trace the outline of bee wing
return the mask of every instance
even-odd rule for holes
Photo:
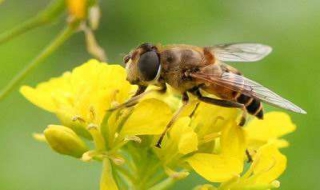
[[[266,45],[255,43],[235,43],[231,44],[223,44],[212,47],[213,53],[218,60],[228,62],[253,62],[258,61],[262,59],[271,53],[272,49],[271,47]]]
[[[233,90],[254,98],[258,99],[271,105],[289,110],[295,112],[305,114],[307,113],[302,109],[291,102],[283,98],[272,91],[256,82],[244,77],[243,76],[228,72],[225,72],[219,75],[211,75],[200,73],[194,73],[190,74],[192,77],[211,83]]]

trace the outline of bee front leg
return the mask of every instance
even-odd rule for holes
[[[165,84],[161,84],[161,88],[159,89],[155,89],[147,91],[146,90],[148,86],[145,86],[139,85],[137,90],[133,96],[128,100],[122,104],[119,105],[115,107],[108,110],[108,111],[112,111],[123,108],[127,107],[131,107],[137,104],[140,99],[147,94],[151,93],[152,92],[156,92],[154,91],[161,93],[165,93],[167,88]]]
[[[134,106],[134,105],[138,103],[139,99],[140,99],[146,94],[150,92],[151,91],[145,92],[147,88],[147,86],[142,86],[140,84],[137,90],[133,96],[128,100],[122,104],[119,105],[115,107],[108,110],[109,111],[113,111],[121,108]]]
[[[138,96],[146,91],[147,87],[148,86],[143,86],[139,85],[137,90],[133,96],[134,97]]]
[[[186,92],[184,93],[183,93],[182,97],[182,101],[183,105],[176,111],[174,115],[170,121],[167,125],[165,129],[162,133],[160,137],[155,146],[159,148],[161,148],[161,146],[163,139],[165,135],[175,122],[179,117],[181,112],[183,111],[185,107],[188,103],[189,102],[189,98]]]

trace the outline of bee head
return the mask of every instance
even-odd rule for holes
[[[160,76],[161,69],[160,58],[159,56],[157,47],[149,43],[144,43],[139,46],[134,50],[124,57],[124,61],[126,65],[127,79],[131,84],[136,84],[146,86],[149,84],[152,84],[157,82]]]

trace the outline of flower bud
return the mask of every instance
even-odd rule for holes
[[[96,6],[92,6],[89,11],[89,23],[92,30],[96,30],[99,26],[100,19],[101,15],[99,6],[95,5]]]
[[[52,149],[61,154],[72,156],[77,158],[81,158],[82,154],[88,150],[88,149],[83,140],[73,131],[69,128],[63,126],[55,125],[50,125],[44,132],[45,137],[48,143]]]

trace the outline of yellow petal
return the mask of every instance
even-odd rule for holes
[[[170,163],[173,163],[177,161],[180,162],[177,159],[181,158],[181,154],[184,155],[195,151],[198,150],[198,139],[197,135],[190,126],[190,118],[188,117],[180,117],[174,124],[171,128],[167,135],[164,138],[162,143],[162,147],[161,149],[157,148],[154,148],[155,153],[157,154],[159,158],[164,164],[165,165],[170,165]],[[156,144],[156,142],[160,138],[156,135],[152,144]]]
[[[172,113],[168,105],[161,101],[156,99],[147,99],[138,104],[134,109],[133,112],[124,125],[121,131],[122,136],[129,135],[143,135],[158,134],[162,133],[164,129],[172,117]]]
[[[230,122],[224,129],[222,132],[220,143],[221,143],[221,151],[224,156],[231,157],[238,159],[241,162],[243,162],[245,154],[246,146],[246,144],[245,131],[240,127],[235,122]]]
[[[223,182],[228,180],[234,177],[234,176],[238,176],[241,173],[243,164],[237,159],[225,157],[220,155],[209,154],[203,153],[197,153],[187,159],[187,161],[194,170],[200,175],[206,179],[212,182]]]
[[[179,152],[183,154],[187,154],[189,153],[197,150],[198,142],[197,136],[195,132],[192,131],[187,133],[182,136],[178,146]]]
[[[169,139],[167,139],[171,142],[165,142],[170,146],[178,145],[178,152],[182,154],[187,154],[191,152],[196,151],[198,146],[198,139],[197,135],[189,125],[190,121],[190,118],[186,117],[185,117],[178,119],[178,120],[173,126],[170,132]]]
[[[279,177],[284,171],[286,167],[287,160],[285,156],[279,152],[278,148],[273,144],[269,144],[262,146],[258,151],[257,155],[254,157],[254,161],[252,165],[253,173],[253,175],[256,175],[256,183],[270,183]]]
[[[279,148],[284,148],[289,146],[289,142],[287,140],[281,139],[277,139],[273,140],[267,141],[274,144]]]
[[[273,140],[278,138],[289,133],[293,132],[296,128],[295,124],[293,124],[290,118],[286,113],[280,112],[271,112],[266,114],[263,120],[256,119],[256,118],[251,121],[245,128],[247,132],[250,146],[256,146],[254,147],[260,146],[266,143],[270,140]]]
[[[198,107],[194,113],[192,125],[195,130],[200,138],[209,134],[220,132],[222,129],[228,122],[236,120],[236,119],[238,115],[238,110],[235,109],[225,108],[204,103],[200,103]]]
[[[228,120],[220,119],[225,124],[218,130],[222,130],[221,139],[220,138],[221,146],[221,155],[198,153],[189,158],[188,161],[191,166],[195,171],[208,180],[214,182],[223,182],[228,180],[238,175],[242,172],[243,168],[244,155],[246,146],[245,135],[244,130],[236,125],[235,120],[237,114],[233,115],[232,117],[231,114]],[[211,131],[210,130],[211,134],[215,131]]]
[[[40,83],[36,88],[32,88],[28,86],[22,86],[20,90],[23,96],[31,102],[41,108],[50,112],[56,112],[59,108],[60,103],[62,104],[69,105],[73,101],[72,98],[73,94],[72,96],[71,88],[69,84],[70,77],[70,73],[66,71],[61,77],[57,78],[53,78],[51,79],[47,82]]]
[[[30,101],[36,105],[48,111],[56,113],[63,123],[63,124],[68,126],[72,123],[72,119],[76,116],[89,123],[94,123],[98,125],[101,123],[107,109],[114,103],[120,104],[127,99],[132,87],[125,79],[126,77],[125,69],[118,65],[108,65],[95,60],[91,60],[86,63],[76,68],[71,72],[67,72],[60,77],[49,80],[50,81],[39,84],[36,88],[27,87],[25,86],[21,88],[21,93]]]
[[[125,80],[126,76],[124,68],[118,65],[109,65],[101,63],[95,60],[91,60],[81,66],[76,68],[72,72],[71,82],[73,91],[75,92],[75,96],[74,109],[77,110],[82,117],[87,120],[90,119],[91,115],[90,110],[94,110],[96,116],[96,120],[94,123],[100,124],[101,123],[106,110],[110,108],[112,101],[116,101],[120,103],[124,102],[128,97],[128,95],[131,90],[131,85]]]

